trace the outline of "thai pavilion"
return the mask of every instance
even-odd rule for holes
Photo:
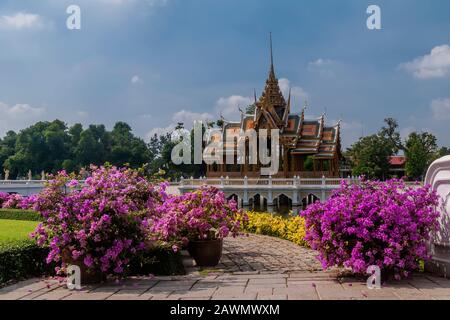
[[[263,92],[259,99],[255,96],[255,103],[245,112],[241,111],[241,120],[236,122],[223,120],[221,134],[234,134],[238,137],[240,132],[250,129],[254,129],[258,135],[260,129],[279,129],[280,146],[279,155],[279,171],[273,178],[291,178],[297,175],[304,178],[313,177],[339,177],[339,164],[342,157],[340,139],[340,123],[330,126],[325,126],[325,114],[316,119],[305,119],[305,107],[298,113],[292,113],[291,92],[286,100],[281,91],[275,73],[272,50],[272,41],[270,41],[270,70]],[[249,164],[246,159],[245,164],[237,164],[236,158],[233,164],[227,164],[225,154],[223,154],[223,164],[215,164],[207,165],[207,177],[214,177],[260,177],[262,164]],[[237,140],[233,140],[237,145]]]

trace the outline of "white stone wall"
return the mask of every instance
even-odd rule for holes
[[[429,271],[436,272],[444,276],[449,277],[450,275],[450,155],[437,160],[431,164],[426,176],[425,183],[431,185],[440,197],[440,203],[438,209],[440,211],[439,226],[438,231],[434,234],[430,243],[430,252],[433,258],[426,266]]]

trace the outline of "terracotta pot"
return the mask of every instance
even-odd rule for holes
[[[62,257],[62,261],[67,265],[65,266],[73,265],[77,266],[80,268],[81,276],[81,285],[95,284],[98,283],[102,282],[106,280],[106,275],[101,272],[100,270],[96,270],[88,269],[86,265],[81,261],[75,260],[73,259],[68,251],[64,251]]]
[[[195,261],[198,266],[205,267],[212,267],[216,266],[219,262],[222,255],[223,239],[217,239],[213,240],[199,240],[189,241],[188,246],[188,251],[191,256]]]

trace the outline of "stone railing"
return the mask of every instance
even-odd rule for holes
[[[246,177],[237,179],[237,178],[222,177],[220,178],[202,178],[196,179],[192,178],[182,178],[178,184],[182,187],[199,187],[205,185],[209,186],[238,187],[238,188],[245,187],[256,187],[254,186],[273,188],[299,187],[304,186],[326,186],[336,188],[340,185],[341,181],[345,180],[350,183],[355,184],[360,183],[360,178],[356,177],[347,179],[335,178],[328,178],[324,177],[320,178],[303,178],[299,177],[289,178],[250,178]]]

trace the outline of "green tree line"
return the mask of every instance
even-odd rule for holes
[[[171,161],[171,150],[178,140],[172,139],[170,134],[154,135],[148,143],[133,134],[130,126],[123,122],[117,122],[109,132],[104,125],[90,125],[85,128],[78,123],[69,127],[63,121],[55,120],[50,122],[46,121],[38,122],[18,132],[10,131],[0,140],[0,173],[4,178],[4,170],[9,170],[10,179],[26,177],[30,169],[34,178],[40,178],[41,172],[54,173],[62,169],[71,172],[78,172],[83,168],[88,168],[91,164],[98,165],[108,163],[119,166],[129,166],[135,168],[145,166],[150,174],[160,173],[164,178],[173,179],[179,178],[182,174],[197,176],[204,174],[204,166],[196,167],[189,165],[175,166]]]
[[[346,155],[350,161],[352,168],[352,174],[359,176],[363,175],[369,178],[385,179],[391,177],[390,168],[390,157],[402,153],[406,157],[405,174],[410,180],[422,180],[430,164],[438,158],[446,155],[450,155],[450,149],[445,147],[439,148],[437,143],[437,139],[432,133],[426,132],[411,132],[405,140],[402,139],[398,130],[398,124],[396,120],[391,118],[386,118],[384,126],[376,133],[368,136],[362,137],[347,150]]]

